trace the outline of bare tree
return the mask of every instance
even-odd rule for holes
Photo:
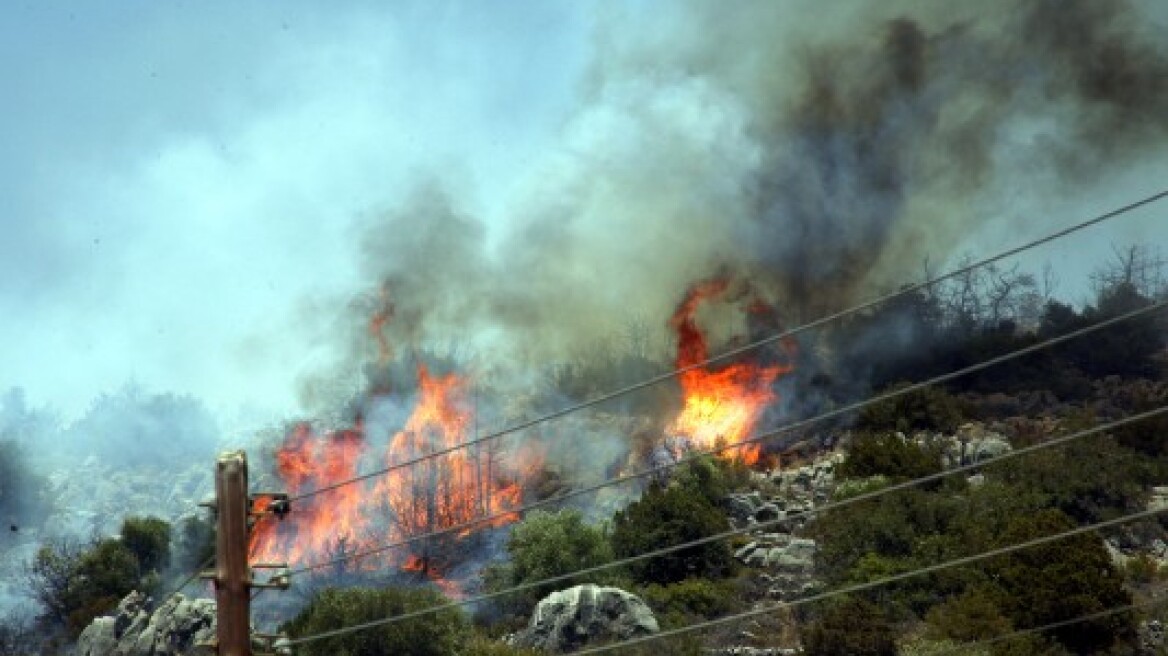
[[[1145,245],[1133,245],[1123,248],[1112,245],[1113,259],[1091,274],[1091,281],[1097,296],[1122,284],[1130,285],[1143,296],[1153,298],[1163,295],[1168,289],[1168,279],[1165,274],[1165,269],[1168,265],[1168,260],[1163,257],[1159,250]]]

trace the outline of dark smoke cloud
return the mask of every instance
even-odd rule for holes
[[[1058,175],[1063,185],[1077,183],[1162,146],[1168,119],[1168,59],[1144,40],[1126,3],[1074,2],[1025,3],[978,10],[993,19],[966,18],[945,24],[932,17],[899,16],[873,28],[874,39],[855,38],[805,52],[797,95],[759,128],[767,141],[770,160],[757,181],[756,255],[764,269],[773,272],[787,299],[807,308],[804,312],[816,316],[869,292],[875,273],[882,279],[910,277],[919,261],[893,261],[893,271],[876,271],[891,253],[910,251],[944,256],[957,236],[972,229],[966,212],[914,213],[911,204],[942,197],[949,206],[969,198],[988,183],[995,168],[1010,169],[1017,155]],[[1024,153],[1010,153],[1005,138],[1020,122],[1044,121],[1044,138]]]
[[[721,270],[750,276],[791,321],[805,320],[919,275],[924,257],[941,262],[956,255],[965,236],[1003,227],[978,212],[985,199],[1021,183],[1034,198],[1052,197],[1163,150],[1168,123],[1168,54],[1129,2],[1049,1],[1026,3],[996,2],[961,8],[920,3],[857,3],[814,13],[802,4],[759,3],[724,6],[699,2],[655,19],[652,34],[622,10],[598,21],[595,61],[581,89],[581,105],[564,124],[561,148],[536,163],[500,222],[478,218],[442,182],[425,184],[409,201],[371,224],[363,240],[369,279],[390,288],[398,314],[387,328],[392,340],[412,346],[432,340],[466,340],[487,359],[516,358],[544,362],[585,350],[635,316],[662,324],[688,283]]]

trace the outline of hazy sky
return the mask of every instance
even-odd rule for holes
[[[564,130],[587,87],[590,63],[605,55],[593,4],[534,0],[508,3],[443,2],[226,2],[10,3],[0,24],[0,84],[5,100],[0,137],[0,388],[23,386],[34,405],[48,404],[73,417],[83,411],[95,395],[133,380],[150,390],[194,393],[222,413],[247,405],[283,412],[294,412],[298,379],[316,369],[334,346],[322,330],[339,300],[369,285],[360,275],[360,226],[369,216],[394,206],[419,179],[439,175],[481,216],[502,221],[502,207]],[[1027,180],[996,182],[1000,192],[985,209],[1059,211],[1072,221],[1151,192],[1168,180],[1163,154],[1140,167],[1110,173],[1077,197],[1030,199]],[[1056,264],[1105,255],[1108,244],[1152,241],[1163,234],[1163,210],[1141,215],[1051,252]],[[1014,230],[970,237],[968,251],[980,254],[1041,233],[1019,224]],[[653,5],[642,3],[641,19],[655,18]]]
[[[390,204],[417,176],[439,171],[462,182],[474,204],[489,209],[554,131],[570,105],[586,55],[588,25],[572,3],[313,2],[83,3],[38,1],[7,6],[0,28],[0,85],[6,98],[0,137],[0,386],[24,385],[33,404],[49,403],[71,414],[84,409],[95,394],[134,379],[148,388],[195,393],[222,410],[250,400],[285,409],[294,397],[294,379],[312,364],[319,338],[298,326],[315,298],[345,293],[356,287],[354,222]]]

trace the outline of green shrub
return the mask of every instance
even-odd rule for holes
[[[689,462],[676,469],[671,477],[670,485],[680,487],[700,496],[714,505],[719,505],[730,492],[746,487],[750,481],[750,468],[739,459],[731,459],[717,458],[706,455]]]
[[[56,540],[42,545],[26,569],[26,581],[33,595],[41,604],[45,613],[42,619],[67,629],[70,636],[75,638],[96,616],[109,612],[129,592],[136,589],[150,595],[158,586],[160,579],[157,569],[164,566],[169,550],[169,525],[161,520],[150,518],[129,518],[124,522],[122,538],[101,539],[85,544],[69,540]]]
[[[665,586],[656,584],[649,585],[641,591],[641,596],[654,612],[663,628],[674,628],[687,625],[705,619],[710,619],[735,613],[744,608],[744,602],[737,580],[714,580],[698,578],[692,578]]]
[[[1158,562],[1153,558],[1145,554],[1140,554],[1127,560],[1124,564],[1124,573],[1126,580],[1137,585],[1148,585],[1155,582],[1160,577],[1160,568]]]
[[[971,588],[962,595],[935,606],[928,613],[926,619],[933,630],[941,636],[960,642],[971,642],[990,638],[1007,633],[1013,630],[1009,621],[1000,613],[994,593],[983,588]]]
[[[615,514],[611,539],[615,556],[623,558],[696,540],[727,531],[730,527],[726,516],[702,494],[684,486],[663,487],[654,483],[647,489],[642,498]],[[669,584],[693,577],[725,577],[734,573],[735,565],[727,541],[714,541],[630,564],[629,571],[636,580],[643,583]]]
[[[1131,603],[1130,596],[1123,586],[1123,580],[1097,534],[1081,534],[1018,551],[990,562],[985,568],[1000,591],[996,599],[997,606],[1016,628],[1028,628],[1061,621]],[[1132,637],[1134,631],[1130,616],[1117,615],[1088,622],[1079,622],[1053,630],[1051,635],[1074,653],[1097,653]],[[1000,545],[1019,544],[1035,538],[1069,530],[1075,525],[1066,515],[1056,510],[1045,510],[1014,517],[999,539]]]
[[[105,614],[112,610],[123,597],[140,585],[140,569],[137,559],[131,551],[117,539],[105,539],[99,541],[78,559],[69,584],[66,589],[63,605],[67,610],[66,627],[72,637],[76,637],[95,617]]]
[[[893,433],[859,434],[853,441],[839,470],[840,475],[846,478],[866,478],[874,476],[882,476],[895,480],[920,478],[937,473],[942,470],[940,449],[932,446],[922,445],[912,440],[904,439]]]
[[[880,607],[858,597],[848,596],[827,604],[805,630],[803,635],[804,653],[808,656],[836,656],[844,654],[851,656],[896,656],[897,650],[893,626]]]
[[[857,428],[875,432],[886,431],[898,431],[906,433],[923,430],[953,433],[966,419],[959,401],[942,389],[935,387],[926,387],[866,406],[861,412],[856,423]],[[908,387],[907,382],[892,387],[889,391],[894,391]]]
[[[613,552],[606,535],[600,528],[588,525],[579,511],[567,509],[554,513],[534,511],[513,528],[506,547],[509,557],[508,563],[491,566],[485,574],[485,584],[488,591],[496,591],[608,563],[613,560]],[[554,591],[582,583],[611,584],[616,578],[615,574],[604,571],[513,593],[499,599],[498,605],[510,613],[524,613],[530,610],[540,599]]]
[[[410,656],[443,656],[460,653],[472,638],[469,622],[457,609],[446,609],[420,617],[382,625],[374,628],[306,643],[298,648],[298,653],[308,656],[380,656],[387,654]],[[292,620],[282,627],[293,638],[308,636],[424,609],[446,603],[446,599],[433,590],[425,588],[374,588],[324,589]]]
[[[129,517],[124,519],[121,531],[121,541],[135,556],[143,572],[160,572],[169,564],[170,556],[171,526],[163,520],[152,517]]]

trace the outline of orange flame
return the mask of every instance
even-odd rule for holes
[[[688,438],[693,449],[708,450],[723,445],[734,445],[750,437],[758,420],[767,407],[778,398],[772,386],[779,376],[792,371],[790,366],[764,366],[746,362],[733,363],[715,370],[697,365],[709,358],[708,344],[694,317],[700,304],[723,294],[729,286],[729,280],[720,278],[700,282],[691,287],[671,318],[670,325],[678,336],[677,368],[687,370],[680,374],[679,380],[683,393],[683,408],[668,429],[669,434]],[[719,452],[723,457],[740,458],[748,464],[755,464],[761,458],[761,444],[751,443]]]
[[[282,522],[269,517],[259,521],[251,537],[250,556],[253,561],[287,562],[294,567],[327,562],[422,534],[434,532],[518,507],[523,495],[519,480],[541,465],[538,453],[504,467],[497,460],[496,449],[470,447],[459,448],[469,440],[473,413],[466,400],[467,382],[457,375],[432,376],[424,365],[418,367],[419,393],[417,403],[404,427],[389,439],[383,464],[391,466],[439,452],[437,456],[391,471],[379,477],[330,489],[293,504],[292,512]],[[290,495],[324,488],[358,476],[370,450],[364,425],[360,421],[350,429],[319,435],[305,422],[290,429],[276,455],[277,471]],[[441,581],[425,539],[402,549],[390,549],[365,558],[336,564],[336,571],[367,571],[388,568],[421,569],[445,590],[449,585]],[[457,541],[479,529],[518,520],[518,514],[505,514],[478,527],[436,539]],[[263,510],[267,500],[259,499],[255,510]]]

